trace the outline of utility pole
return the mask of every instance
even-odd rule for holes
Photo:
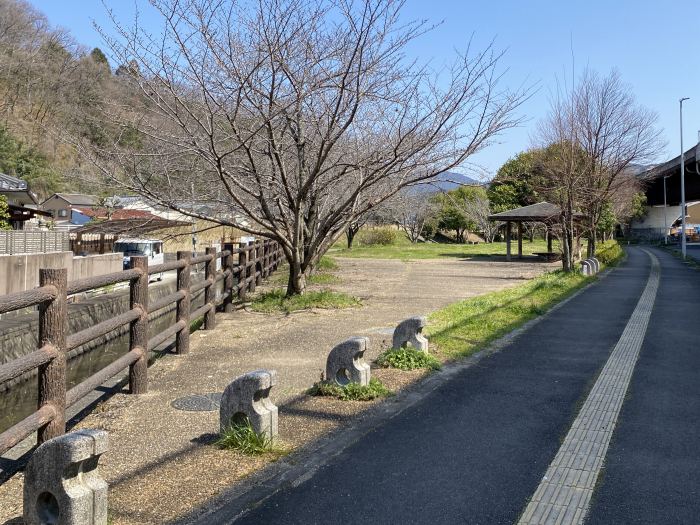
[[[664,200],[664,244],[666,245],[668,242],[668,233],[669,227],[668,229],[667,212],[667,200],[666,181],[667,177],[665,175],[663,178]]]
[[[680,139],[681,155],[680,159],[681,171],[681,229],[682,227],[681,236],[681,246],[682,258],[685,259],[687,254],[686,241],[686,213],[685,190],[685,179],[684,158],[683,135],[683,119],[682,115],[683,101],[690,99],[687,97],[679,99],[680,113]]]

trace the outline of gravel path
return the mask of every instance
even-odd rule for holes
[[[101,462],[102,473],[110,485],[110,515],[112,524],[162,523],[186,514],[224,489],[275,459],[268,457],[251,458],[210,446],[218,426],[218,412],[183,412],[170,407],[173,400],[185,395],[221,391],[232,378],[256,368],[275,368],[278,372],[278,385],[271,395],[280,408],[280,437],[289,448],[301,446],[350,421],[351,417],[366,409],[371,404],[311,398],[300,394],[319,379],[328,350],[335,344],[353,335],[367,335],[372,339],[371,360],[385,348],[394,324],[410,315],[425,314],[458,300],[515,285],[558,266],[528,261],[506,263],[498,260],[445,258],[410,262],[366,259],[339,259],[341,283],[332,288],[361,297],[364,306],[348,310],[315,310],[286,315],[261,314],[243,310],[217,316],[217,329],[192,333],[192,352],[185,356],[168,356],[150,367],[149,393],[136,397],[120,394],[105,402],[78,426],[104,428],[110,432],[110,449]],[[0,523],[21,513],[21,473],[0,487]],[[394,390],[420,378],[421,374],[377,369],[374,374]]]

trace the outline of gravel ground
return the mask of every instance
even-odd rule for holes
[[[288,451],[312,442],[322,435],[346,425],[374,403],[349,402],[305,396],[303,392],[319,379],[329,348],[352,335],[369,335],[373,344],[366,358],[371,361],[389,344],[393,325],[408,316],[428,313],[443,306],[468,297],[515,285],[558,266],[529,261],[507,263],[499,260],[446,258],[411,262],[370,259],[339,259],[341,283],[331,288],[361,297],[364,306],[347,310],[313,310],[288,315],[255,313],[244,309],[228,314],[218,314],[216,330],[194,332],[189,355],[162,358],[149,369],[149,393],[136,397],[118,394],[102,404],[78,426],[109,430],[110,448],[101,461],[101,472],[110,485],[110,524],[165,523],[190,512],[225,488],[243,480],[248,474],[275,460],[276,456],[251,457],[212,446],[218,426],[218,412],[184,412],[171,407],[172,400],[194,393],[221,392],[231,379],[252,369],[271,368],[278,370],[278,383],[271,395],[280,408],[280,439]],[[22,474],[18,474],[0,487],[0,523],[13,522],[21,513]],[[376,369],[372,373],[395,391],[421,378],[422,372]]]

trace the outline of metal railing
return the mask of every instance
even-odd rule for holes
[[[215,328],[217,305],[227,312],[233,309],[234,295],[241,300],[280,265],[282,254],[277,242],[271,241],[258,241],[250,243],[224,244],[222,252],[208,247],[205,254],[194,257],[190,252],[178,251],[177,260],[149,267],[147,256],[132,257],[130,269],[105,275],[67,282],[67,269],[40,269],[40,284],[37,288],[0,297],[0,313],[39,305],[38,349],[29,354],[0,366],[0,385],[34,369],[38,369],[38,410],[0,434],[0,455],[36,431],[38,444],[66,432],[66,409],[128,367],[129,392],[133,394],[146,393],[148,385],[148,352],[174,337],[176,354],[186,354],[189,350],[190,325],[193,320],[204,317],[204,330]],[[67,296],[122,282],[129,282],[130,306],[127,311],[76,333],[68,334]],[[127,324],[129,328],[129,351],[70,390],[66,390],[67,352]],[[177,270],[177,291],[149,304],[148,294],[149,275]],[[148,338],[148,315],[173,303],[177,304],[175,323],[159,333]],[[204,281],[190,284],[190,270],[200,263],[205,265]],[[204,289],[204,305],[190,312],[191,294]],[[216,301],[214,284],[223,280],[224,293],[221,301]],[[217,271],[217,259],[222,259],[221,269]]]

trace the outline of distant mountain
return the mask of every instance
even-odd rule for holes
[[[482,185],[482,183],[466,175],[455,172],[448,171],[442,173],[429,182],[415,186],[414,191],[421,193],[431,193],[443,191],[449,191],[464,185]]]

